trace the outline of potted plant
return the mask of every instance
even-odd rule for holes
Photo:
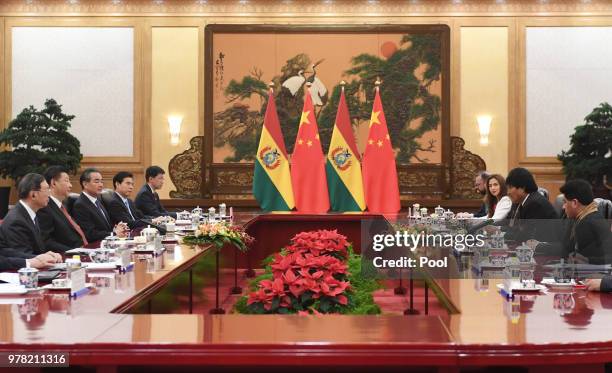
[[[612,106],[604,101],[585,118],[585,124],[575,127],[575,132],[570,137],[570,149],[559,154],[558,158],[563,164],[563,169],[567,179],[583,178],[593,185],[594,194],[599,197],[610,198],[610,192],[605,186],[605,182],[612,180]]]
[[[66,168],[69,172],[74,173],[79,169],[82,156],[80,152],[80,141],[69,132],[70,122],[76,116],[63,113],[60,105],[53,99],[46,99],[43,110],[39,110],[32,106],[24,109],[9,123],[7,128],[0,132],[0,144],[5,145],[4,151],[0,152],[0,177],[9,177],[17,184],[24,175],[33,172],[42,174],[49,165],[60,165]],[[8,205],[8,194],[10,187],[5,187],[5,197],[0,196],[0,216],[4,218]]]

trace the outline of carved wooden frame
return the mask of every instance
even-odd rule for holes
[[[174,156],[169,163],[169,175],[178,190],[169,192],[172,198],[193,199],[202,199],[201,186],[202,182],[201,161],[203,150],[204,136],[196,136],[190,140],[190,148]],[[461,200],[480,199],[480,195],[475,193],[473,185],[474,179],[478,172],[486,169],[486,164],[482,158],[464,148],[465,142],[461,137],[450,136],[451,144],[450,187],[450,199]],[[235,195],[229,194],[221,194],[216,196],[231,200],[243,200],[242,205],[254,206],[255,202],[248,193]],[[249,173],[235,171],[236,175],[249,175]],[[223,177],[232,177],[231,173]],[[406,177],[400,174],[400,178]]]
[[[441,42],[442,86],[441,109],[441,164],[415,164],[398,166],[398,175],[401,199],[409,199],[415,196],[429,198],[442,199],[450,197],[450,173],[449,168],[451,163],[450,142],[450,28],[446,25],[437,24],[421,25],[263,25],[246,25],[210,24],[205,27],[205,110],[204,147],[201,170],[204,177],[201,194],[203,198],[222,199],[251,199],[251,183],[253,171],[253,163],[212,163],[213,153],[213,87],[214,83],[213,76],[214,59],[213,54],[213,37],[215,33],[313,33],[434,33],[439,35]]]

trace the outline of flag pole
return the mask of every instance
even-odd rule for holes
[[[394,294],[398,295],[402,295],[406,294],[407,290],[403,285],[403,281],[402,270],[400,267],[399,272],[399,282],[398,286],[394,290]],[[375,83],[375,91],[378,93],[380,90],[380,86],[382,82],[381,83],[380,77],[377,77]],[[412,277],[411,279],[411,293],[410,295],[412,299]]]
[[[256,273],[252,267],[251,256],[250,250],[247,254],[247,268],[244,272],[245,277],[250,278],[254,278],[256,275]],[[240,289],[237,284],[237,266],[238,260],[236,255],[235,260],[235,285],[232,290],[232,294],[238,294],[238,290]],[[267,86],[269,87],[269,98],[273,95],[275,83],[272,81],[270,81]],[[264,122],[261,127],[265,126],[265,120]]]
[[[309,95],[311,94],[310,91],[311,85],[312,87],[312,82],[306,82],[305,87],[306,85],[306,88],[305,93]],[[315,119],[318,119],[318,115],[316,109],[317,107],[318,106],[313,104],[313,114],[315,115]]]

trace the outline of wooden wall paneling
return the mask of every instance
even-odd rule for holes
[[[90,16],[100,16],[110,14],[128,16],[195,16],[208,17],[220,14],[241,14],[247,16],[301,16],[345,14],[380,15],[391,15],[402,14],[407,17],[438,16],[450,17],[458,15],[463,16],[522,16],[545,15],[549,16],[568,15],[584,15],[603,14],[612,15],[612,4],[606,0],[590,0],[586,1],[568,0],[534,1],[514,0],[506,0],[502,2],[487,0],[458,1],[454,0],[420,1],[416,2],[401,0],[381,0],[374,3],[369,1],[338,0],[331,2],[316,1],[312,2],[282,2],[271,0],[252,0],[245,2],[218,0],[210,0],[204,3],[182,0],[166,0],[162,1],[144,0],[132,0],[116,3],[106,0],[89,0],[78,3],[56,0],[38,0],[30,2],[22,0],[3,0],[0,4],[0,14],[9,15],[44,12],[54,16],[78,14],[86,14]]]
[[[5,119],[5,84],[6,75],[5,64],[5,58],[6,54],[5,45],[6,45],[5,40],[5,17],[0,17],[0,51],[2,51],[2,55],[0,57],[0,87],[3,87],[0,90],[0,129],[6,128],[7,122]],[[11,185],[13,181],[9,180],[2,179],[0,181],[0,185]]]
[[[509,140],[514,140],[514,146],[510,147],[512,151],[509,155],[512,164],[530,169],[534,175],[539,186],[549,189],[551,201],[559,194],[559,189],[565,180],[561,162],[554,157],[534,156],[529,157],[526,153],[526,93],[527,89],[526,74],[526,27],[579,27],[612,26],[612,18],[600,16],[591,17],[523,17],[517,18],[516,33],[517,56],[516,61],[516,76],[514,90],[514,99],[517,107],[515,120],[517,129],[518,136],[509,136]]]
[[[204,26],[207,20],[203,17],[175,17],[170,16],[166,17],[151,17],[147,18],[147,23],[149,30],[151,36],[153,32],[153,28],[198,28],[197,74],[197,103],[198,103],[196,123],[199,137],[204,134],[204,39]],[[150,91],[146,100],[149,107],[145,110],[149,116],[148,122],[150,127],[154,125],[155,120],[151,116],[153,107],[151,106],[153,97],[152,87],[153,73],[150,67],[147,74],[146,88]],[[185,149],[178,147],[175,154],[169,154],[166,164],[159,164],[169,172],[171,159]],[[172,195],[177,195],[175,190],[170,189],[169,193]],[[152,138],[150,143],[153,144]],[[155,152],[155,149],[150,150]]]
[[[141,163],[143,175],[146,168],[151,162],[152,141],[151,138],[151,110],[152,88],[152,33],[150,19],[145,19],[139,24],[141,24],[143,36],[142,61],[142,73],[143,77],[142,82],[142,88],[141,92],[142,96],[142,117],[144,126],[147,130],[142,133],[143,147],[143,158]],[[144,176],[143,177],[142,183],[144,183]]]
[[[526,17],[518,19],[517,23],[518,27],[518,39],[517,37],[519,59],[517,64],[518,70],[518,110],[520,114],[518,117],[519,131],[518,145],[520,144],[518,155],[518,162],[525,165],[544,166],[560,165],[560,162],[555,157],[539,156],[527,156],[526,151],[526,84],[526,29],[529,27],[581,27],[612,26],[612,18],[608,17],[570,17],[566,18],[544,17]]]
[[[92,167],[99,168],[105,180],[105,187],[112,188],[111,178],[117,171],[130,171],[134,174],[137,185],[142,184],[144,179],[144,169],[150,161],[150,120],[147,109],[148,105],[146,98],[150,92],[150,88],[147,92],[145,81],[150,81],[150,28],[146,26],[144,19],[131,17],[91,17],[75,16],[73,17],[6,17],[4,24],[4,50],[3,59],[6,63],[4,64],[3,97],[2,96],[4,127],[12,118],[14,113],[11,113],[12,101],[11,93],[12,79],[11,63],[12,59],[12,28],[21,26],[40,27],[132,27],[134,31],[134,77],[133,138],[133,155],[122,157],[84,157],[81,163],[81,169]],[[78,174],[73,180],[73,191],[79,192]]]
[[[515,155],[517,144],[517,132],[516,119],[518,114],[516,91],[515,84],[517,80],[516,61],[517,63],[517,50],[516,37],[517,23],[516,18],[510,17],[457,17],[453,19],[452,30],[451,69],[452,73],[451,80],[452,99],[451,108],[452,117],[451,128],[451,135],[456,136],[463,137],[460,132],[461,110],[461,81],[460,77],[461,69],[460,59],[461,47],[461,37],[460,33],[462,27],[507,27],[508,31],[508,131],[507,139],[508,143],[508,169],[516,167]]]
[[[11,97],[11,75],[12,47],[11,43],[13,27],[23,26],[38,27],[134,27],[134,103],[133,144],[134,154],[130,157],[84,157],[83,164],[94,164],[106,163],[115,164],[119,163],[130,164],[141,164],[144,157],[144,150],[141,143],[144,129],[142,116],[143,100],[142,88],[144,79],[142,59],[143,51],[143,33],[142,20],[136,18],[120,17],[105,18],[77,17],[65,17],[61,18],[47,17],[10,17],[5,21],[5,38],[6,42],[5,55],[6,66],[5,93],[5,116],[9,121],[13,115],[10,111],[12,102]]]

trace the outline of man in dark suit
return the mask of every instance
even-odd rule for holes
[[[61,261],[61,256],[55,253],[47,252],[41,234],[36,212],[47,205],[49,197],[49,187],[43,176],[39,174],[31,173],[24,176],[20,181],[18,187],[18,191],[19,201],[15,206],[6,216],[0,227],[0,255],[4,257],[14,258],[29,259],[46,252],[56,261]]]
[[[115,190],[110,201],[106,204],[113,224],[116,224],[120,222],[126,222],[130,229],[146,226],[146,223],[139,219],[145,218],[144,214],[136,207],[133,201],[129,198],[134,190],[134,181],[133,174],[123,171],[122,171],[113,176],[113,186]]]
[[[161,204],[156,190],[163,188],[165,171],[160,166],[149,166],[145,172],[145,178],[146,182],[137,194],[135,201],[136,206],[143,214],[151,217],[168,216],[176,217],[177,214],[166,211]]]
[[[113,227],[108,211],[105,209],[99,197],[104,187],[102,176],[98,170],[93,168],[88,168],[81,173],[80,184],[83,190],[74,205],[72,213],[76,221],[83,230],[85,234],[87,241],[92,242],[102,240],[113,232],[122,237],[126,236],[129,229],[125,223],[118,224]]]
[[[564,203],[563,207],[569,221],[565,238],[562,243],[563,247],[562,255],[578,262],[586,262],[594,264],[603,264],[610,261],[608,249],[612,248],[612,235],[610,224],[598,210],[598,206],[594,199],[592,187],[587,181],[578,179],[567,182],[559,189],[564,196]]]
[[[72,187],[68,173],[62,166],[51,166],[44,173],[45,179],[50,187],[50,193],[49,202],[47,206],[41,209],[37,213],[41,229],[42,237],[47,248],[56,252],[62,253],[68,250],[83,246],[89,244],[82,229],[68,213],[62,201],[68,197]]]
[[[47,184],[42,175],[36,174],[27,174],[21,180],[18,187],[19,200],[11,211],[6,216],[0,228],[0,232],[2,241],[2,247],[7,248],[11,248],[29,255],[36,255],[45,252],[44,245],[40,232],[36,212],[47,205],[48,199],[49,189]]]
[[[558,239],[558,232],[555,228],[558,217],[551,203],[543,196],[538,191],[538,187],[532,174],[526,168],[515,168],[510,171],[506,179],[506,184],[508,188],[507,193],[513,203],[513,207],[509,214],[511,227],[506,236],[508,239],[521,242],[530,239],[549,242]]]
[[[26,267],[26,260],[28,259],[13,257],[8,257],[0,256],[0,271],[13,270],[21,268]]]
[[[13,270],[17,270],[21,268],[28,267],[40,269],[44,268],[49,267],[58,262],[57,257],[56,257],[50,253],[45,253],[34,257],[27,259],[20,257],[6,256],[0,255],[0,271]]]

